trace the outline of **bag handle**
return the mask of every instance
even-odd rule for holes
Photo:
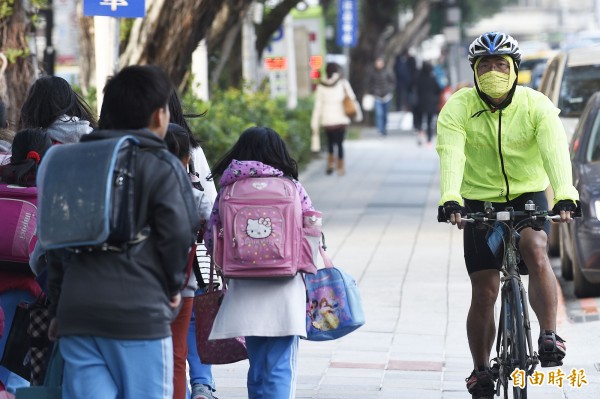
[[[322,241],[322,245],[319,246],[319,250],[320,254],[323,259],[325,268],[333,268],[334,266],[332,261],[329,257],[325,252],[327,247],[325,241],[325,237],[323,233],[321,233]]]

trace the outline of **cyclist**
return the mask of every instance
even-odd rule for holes
[[[490,251],[485,238],[487,231],[478,229],[460,219],[467,212],[484,211],[484,202],[489,200],[497,211],[511,205],[516,210],[523,210],[526,201],[531,200],[542,209],[549,209],[544,191],[550,182],[555,193],[553,210],[560,213],[561,222],[569,222],[579,199],[577,191],[573,186],[566,134],[558,116],[559,110],[540,92],[516,84],[521,55],[517,41],[509,35],[501,32],[487,32],[476,39],[470,44],[468,59],[474,72],[475,87],[458,90],[448,101],[439,115],[437,150],[440,158],[441,182],[440,216],[464,230],[464,256],[472,287],[472,297],[467,319],[467,337],[475,368],[466,381],[468,390],[474,399],[491,399],[494,395],[494,380],[489,362],[495,336],[494,306],[499,290],[500,276],[498,270],[501,264]],[[566,353],[565,341],[555,333],[557,305],[556,280],[546,251],[549,227],[547,222],[542,226],[522,229],[519,247],[521,255],[529,270],[529,299],[540,325],[539,356],[542,367],[560,366]]]

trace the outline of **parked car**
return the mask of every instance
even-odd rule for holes
[[[577,297],[600,296],[600,146],[600,92],[596,92],[589,100],[582,114],[570,145],[570,151],[573,168],[573,181],[579,193],[582,207],[582,217],[574,219],[571,224],[560,224],[560,247],[561,269],[563,277],[568,280],[574,279],[574,292]]]
[[[559,52],[549,63],[543,75],[539,90],[550,98],[553,103],[560,109],[560,117],[569,141],[572,136],[576,125],[586,103],[593,93],[600,90],[600,46],[577,48]],[[560,242],[558,225],[553,223],[549,239],[549,254],[558,256]],[[550,187],[547,193],[550,204],[554,195]]]

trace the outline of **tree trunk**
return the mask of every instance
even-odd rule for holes
[[[228,0],[222,8],[212,24],[207,40],[208,52],[213,61],[211,69],[211,86],[217,85],[222,79],[222,75],[226,72],[227,77],[231,76],[231,71],[241,72],[241,37],[240,33],[242,22],[246,15],[253,0]],[[239,76],[233,81],[226,79],[227,83],[239,86],[241,81],[241,76]]]
[[[205,38],[216,16],[227,0],[155,0],[148,5],[146,17],[135,21],[130,34],[129,40],[123,53],[120,58],[120,67],[135,64],[154,64],[159,66],[167,72],[176,86],[180,86],[191,63],[191,56],[200,41]]]
[[[349,79],[358,97],[361,98],[363,93],[365,93],[365,81],[376,57],[382,55],[382,36],[393,26],[395,15],[391,16],[389,10],[395,9],[397,1],[393,0],[381,0],[374,4],[371,1],[363,0],[360,5],[361,6],[360,13],[361,19],[359,28],[360,32],[357,46],[350,51],[350,72]]]
[[[360,99],[365,92],[365,81],[374,61],[377,56],[383,56],[387,68],[393,68],[395,56],[403,50],[423,40],[427,35],[430,0],[419,0],[413,9],[413,18],[402,31],[393,32],[388,16],[383,15],[379,12],[369,10],[368,6],[365,2],[361,14],[362,20],[358,46],[351,51],[350,78],[351,84]],[[386,5],[381,0],[379,6],[385,9]],[[391,3],[386,7],[392,7],[393,1],[385,1]]]
[[[13,14],[0,20],[0,50],[8,57],[9,62],[4,72],[3,76],[0,76],[0,95],[7,107],[7,118],[12,128],[17,126],[21,107],[26,97],[29,88],[36,78],[36,73],[33,55],[29,55],[27,34],[30,24],[25,12],[23,0],[15,0],[13,4]],[[11,59],[10,51],[25,51],[24,55]]]
[[[94,21],[93,17],[87,17],[83,16],[82,1],[78,0],[77,13],[79,19],[80,35],[79,44],[80,42],[79,75],[79,83],[84,96],[88,96],[89,90],[95,80],[95,58],[94,35]]]
[[[405,50],[407,50],[412,46],[421,42],[429,35],[429,20],[430,0],[419,0],[413,9],[413,18],[406,26],[404,30],[398,32],[390,39],[385,48],[385,56],[386,64],[393,64],[396,55],[401,53]]]

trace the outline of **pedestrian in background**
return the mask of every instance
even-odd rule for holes
[[[439,106],[441,89],[433,72],[433,65],[429,62],[424,62],[421,69],[418,74],[415,83],[415,89],[416,99],[415,108],[413,113],[414,117],[414,126],[417,133],[418,144],[421,145],[426,137],[427,146],[431,148],[434,129],[435,118],[439,111]],[[423,129],[423,121],[425,124],[426,130]]]
[[[66,144],[79,142],[80,138],[85,134],[89,134],[97,125],[95,116],[84,99],[75,92],[67,81],[62,78],[54,76],[47,76],[38,78],[30,88],[26,99],[21,109],[19,125],[19,129],[28,128],[43,128],[47,130],[54,143]]]
[[[354,118],[357,122],[362,120],[362,112],[349,82],[343,78],[340,66],[335,63],[328,63],[326,67],[326,75],[319,83],[316,90],[314,107],[312,112],[311,121],[311,128],[313,132],[313,137],[319,136],[320,127],[324,128],[327,137],[328,147],[328,155],[326,173],[331,174],[334,170],[336,160],[333,150],[337,148],[337,171],[340,176],[344,174],[344,155],[343,144],[346,134],[346,129],[352,120],[345,112],[344,107],[344,99],[347,95],[354,103],[356,108],[357,114]]]
[[[390,104],[396,84],[396,79],[394,74],[390,69],[386,67],[383,57],[377,57],[374,62],[373,67],[368,75],[366,87],[366,92],[375,96],[375,112],[376,126],[379,133],[384,136],[387,135],[387,120]]]
[[[407,50],[403,50],[395,59],[394,70],[396,78],[396,90],[395,94],[396,106],[396,111],[412,111],[412,105],[409,101],[413,88],[414,78],[416,77],[417,67],[415,58],[409,54]]]

